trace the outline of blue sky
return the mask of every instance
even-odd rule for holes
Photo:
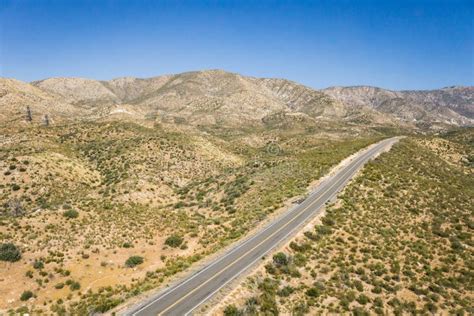
[[[58,76],[83,77],[105,80],[123,76],[149,77],[163,74],[205,69],[222,69],[251,76],[287,78],[317,88],[338,85],[371,85],[394,89],[427,89],[455,85],[474,85],[474,1],[451,0],[447,1],[389,1],[377,0],[342,1],[134,1],[106,0],[84,1],[43,1],[0,0],[0,76],[29,81]]]

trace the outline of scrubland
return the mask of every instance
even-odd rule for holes
[[[331,167],[354,152],[384,137],[384,133],[371,131],[353,138],[346,134],[317,133],[313,130],[264,128],[258,130],[220,129],[202,130],[118,121],[99,122],[80,122],[51,126],[8,127],[3,129],[0,150],[0,243],[14,246],[20,255],[19,260],[1,261],[0,292],[0,307],[3,311],[63,315],[107,311],[131,297],[166,284],[173,276],[237,240],[282,207],[287,200],[305,193],[309,184],[328,172]]]
[[[343,314],[366,315],[414,315],[418,314],[469,315],[474,314],[473,276],[473,205],[474,193],[473,160],[474,148],[472,128],[436,135],[404,138],[390,150],[368,164],[346,188],[336,203],[329,206],[322,218],[271,256],[233,291],[213,313],[228,315],[264,315],[289,314],[296,315]]]

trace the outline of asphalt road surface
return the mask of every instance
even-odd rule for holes
[[[310,219],[319,213],[327,202],[335,198],[338,193],[365,163],[392,144],[398,141],[397,137],[382,141],[372,147],[362,152],[332,176],[327,178],[300,204],[292,208],[270,223],[260,231],[251,237],[239,243],[234,247],[210,263],[206,267],[166,290],[128,310],[125,315],[186,315],[191,315],[196,308],[209,299],[223,287],[251,267],[264,256],[277,246],[292,236]]]

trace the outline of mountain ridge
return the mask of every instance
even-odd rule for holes
[[[117,113],[123,113],[133,120],[141,120],[152,117],[165,118],[192,125],[223,125],[227,126],[260,125],[279,117],[284,121],[307,116],[310,121],[319,121],[356,124],[369,124],[438,129],[453,126],[469,126],[474,124],[474,87],[455,86],[432,90],[408,90],[396,91],[370,86],[330,87],[323,89],[314,89],[287,79],[251,77],[221,70],[207,70],[172,74],[147,78],[121,77],[106,81],[75,77],[55,77],[26,83],[17,80],[6,85],[9,79],[0,78],[0,105],[4,105],[1,117],[11,117],[20,122],[24,106],[30,105],[60,120],[81,119],[91,120],[110,119]],[[33,101],[41,97],[40,107]],[[276,122],[277,127],[284,123]]]

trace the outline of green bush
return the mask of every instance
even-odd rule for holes
[[[364,294],[360,294],[358,298],[356,299],[359,304],[364,305],[368,303],[369,302],[369,298],[365,295]]]
[[[293,261],[296,266],[301,267],[305,266],[307,259],[304,254],[298,253],[293,257]]]
[[[0,245],[0,260],[3,261],[15,262],[21,259],[21,253],[18,247],[11,243],[5,243]]]
[[[25,291],[21,294],[20,299],[22,301],[26,301],[33,297],[33,292],[29,291]]]
[[[165,244],[171,247],[176,248],[180,246],[183,242],[183,238],[177,235],[172,235],[165,240]]]
[[[134,267],[138,265],[143,263],[144,261],[143,257],[139,256],[131,256],[126,260],[125,265],[128,267]]]
[[[234,305],[229,305],[225,308],[224,313],[224,315],[227,316],[238,316],[243,314],[239,311],[239,309]]]
[[[69,219],[73,219],[78,217],[79,213],[75,210],[68,210],[63,213],[63,216]]]
[[[33,262],[33,267],[36,269],[40,269],[44,268],[44,263],[40,260],[35,260],[34,264]]]
[[[383,301],[380,297],[376,297],[374,300],[374,306],[381,307],[383,307],[384,306]]]
[[[122,303],[123,299],[121,298],[101,298],[99,302],[93,307],[94,311],[100,313],[104,313],[108,311],[121,303]],[[114,315],[114,313],[111,314]]]
[[[72,291],[79,290],[80,288],[80,283],[75,281],[71,282],[69,286]]]
[[[306,295],[312,297],[318,297],[321,293],[317,288],[313,287],[314,288],[311,288],[306,291]]]
[[[57,289],[62,289],[64,287],[64,283],[60,282],[61,283],[57,283],[54,287]]]
[[[317,225],[319,226],[316,226],[316,231],[321,235],[330,235],[332,232],[332,230],[330,226],[321,225]]]
[[[353,315],[356,316],[369,316],[370,314],[369,312],[364,309],[360,307],[355,307],[352,312]]]
[[[279,252],[273,256],[273,262],[278,266],[286,266],[288,263],[288,259],[285,253],[281,252]]]
[[[284,287],[279,291],[278,290],[277,294],[282,297],[287,297],[291,295],[294,291],[294,288],[288,285]]]
[[[364,288],[362,282],[358,280],[356,280],[355,282],[354,280],[354,285],[359,292],[365,291],[364,290]]]

